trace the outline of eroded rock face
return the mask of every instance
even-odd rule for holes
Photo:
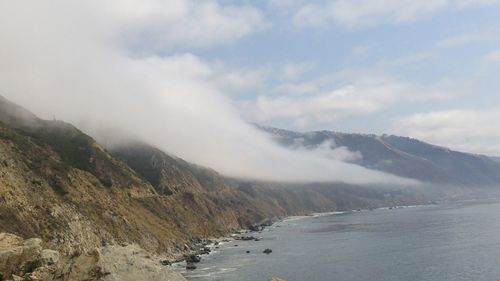
[[[13,274],[18,275],[24,275],[25,273],[29,273],[35,270],[40,264],[41,250],[42,252],[41,240],[36,238],[25,240],[12,234],[4,233],[0,233],[0,274],[3,280],[11,279]]]
[[[24,240],[18,236],[6,233],[0,233],[0,280],[18,280],[57,281],[61,280],[74,281],[84,280],[89,281],[186,281],[180,274],[172,271],[162,264],[160,258],[152,255],[136,245],[119,246],[115,245],[107,246],[72,257],[61,257],[59,252],[48,249],[43,249],[41,239],[36,238]]]
[[[165,266],[161,264],[161,259],[153,256],[146,251],[135,245],[129,245],[125,246],[107,246],[87,254],[82,255],[74,260],[71,267],[68,270],[68,280],[91,280],[114,281],[134,281],[138,280],[165,281],[186,281],[180,274],[170,270]]]
[[[57,251],[52,250],[48,249],[45,249],[41,251],[41,259],[42,265],[47,266],[49,266],[57,264],[59,262],[60,256],[59,252]]]
[[[0,280],[6,280],[21,281],[29,280],[50,281],[63,280],[63,275],[59,265],[59,252],[52,250],[42,248],[42,240],[38,238],[33,238],[25,240],[15,235],[7,233],[0,233]]]
[[[148,280],[181,281],[186,281],[180,274],[169,270],[159,262],[159,259],[151,257],[149,253],[135,245],[129,245],[125,247],[115,246],[109,246],[102,249],[99,264],[107,274],[102,280],[109,281],[125,281]]]

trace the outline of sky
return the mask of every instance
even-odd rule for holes
[[[330,129],[339,131],[382,134],[388,133],[414,137],[433,143],[464,151],[496,155],[500,154],[500,131],[495,121],[500,117],[498,113],[500,80],[497,75],[500,69],[500,1],[400,1],[357,0],[352,1],[272,1],[259,5],[266,15],[270,15],[272,27],[255,36],[260,43],[239,45],[229,60],[248,59],[244,64],[261,65],[267,63],[292,75],[283,78],[274,73],[259,90],[252,89],[235,99],[248,103],[250,117],[267,124],[300,130]],[[216,51],[204,53],[209,56],[216,56]]]
[[[231,44],[192,51],[209,61],[222,63],[236,69],[246,78],[234,79],[242,87],[231,90],[230,96],[238,105],[243,115],[250,120],[268,125],[303,131],[324,129],[350,132],[382,134],[386,133],[414,137],[436,144],[467,152],[500,155],[500,129],[494,120],[499,120],[500,92],[500,18],[500,0],[432,0],[426,1],[386,0],[324,1],[276,0],[272,1],[251,1],[260,12],[266,25],[248,36]]]
[[[44,118],[66,120],[106,143],[118,143],[124,135],[133,136],[189,161],[213,168],[228,176],[284,181],[340,181],[356,184],[381,183],[414,184],[410,181],[360,167],[346,161],[344,149],[331,153],[290,150],[278,146],[250,123],[303,131],[325,129],[345,132],[398,134],[469,152],[500,155],[500,131],[495,121],[500,118],[497,74],[500,64],[500,20],[496,19],[500,11],[500,0],[436,0],[432,1],[384,0],[279,1],[179,0],[102,0],[73,1],[61,0],[18,1],[0,0],[0,93]]]

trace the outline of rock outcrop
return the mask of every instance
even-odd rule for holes
[[[67,278],[71,280],[91,280],[114,281],[128,281],[147,280],[170,281],[186,281],[179,273],[171,271],[167,266],[162,265],[161,259],[135,245],[122,246],[114,245],[97,249],[91,253],[82,255],[74,260],[68,270]]]
[[[67,280],[72,281],[84,280],[89,281],[131,281],[144,280],[167,281],[186,281],[180,274],[172,271],[166,266],[162,265],[160,258],[153,255],[136,245],[121,246],[117,245],[107,246],[70,258],[64,262],[60,262],[60,256],[58,251],[43,248],[41,239],[35,238],[24,240],[16,235],[5,233],[0,233],[0,280],[59,281]]]
[[[59,252],[47,249],[43,249],[41,239],[35,238],[24,240],[16,235],[5,233],[0,233],[0,280],[15,280],[21,278],[20,280],[57,280],[60,275],[58,271]]]

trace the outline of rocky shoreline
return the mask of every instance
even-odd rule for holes
[[[149,280],[187,281],[182,275],[174,270],[174,266],[184,267],[188,270],[196,270],[198,264],[203,258],[219,248],[224,243],[240,241],[253,241],[258,242],[261,238],[257,235],[267,227],[279,222],[304,218],[347,213],[345,212],[314,213],[303,216],[295,216],[283,218],[277,218],[253,225],[248,228],[237,231],[229,236],[210,239],[199,240],[189,245],[184,245],[184,251],[169,256],[153,254],[134,244],[110,245],[100,247],[86,253],[81,253],[77,251],[69,257],[61,254],[56,250],[45,248],[42,240],[38,238],[24,239],[15,235],[7,233],[0,233],[0,281],[30,281],[41,280],[46,281],[85,280],[122,281]],[[396,209],[410,206],[393,206],[380,209]],[[271,254],[273,249],[264,249],[262,254]],[[370,211],[358,209],[347,212]]]
[[[259,233],[276,223],[305,218],[364,211],[368,210],[357,209],[345,212],[312,213],[304,216],[294,216],[283,218],[276,218],[257,224],[252,225],[246,229],[242,229],[228,236],[210,239],[201,239],[189,245],[185,245],[183,251],[167,256],[153,254],[134,244],[110,245],[100,247],[86,253],[81,253],[77,251],[69,257],[61,254],[56,250],[45,248],[42,240],[38,238],[24,239],[15,235],[7,233],[0,233],[0,281],[26,281],[45,280],[49,281],[80,280],[126,281],[149,280],[187,281],[182,275],[174,270],[173,266],[185,267],[186,270],[196,270],[198,264],[203,258],[219,248],[224,243],[240,241],[260,241]],[[379,209],[391,209],[404,208],[410,206],[393,206]],[[273,249],[263,249],[263,254],[271,254]]]
[[[200,262],[203,257],[212,253],[212,251],[219,249],[221,244],[238,241],[260,241],[260,238],[254,235],[261,232],[266,228],[274,224],[276,222],[283,220],[275,218],[274,220],[267,220],[261,223],[252,225],[247,229],[242,229],[231,234],[230,236],[203,240],[189,247],[186,244],[187,248],[191,248],[195,250],[188,250],[180,256],[175,257],[172,259],[164,259],[160,262],[164,265],[170,266],[172,265],[185,266],[186,270],[194,270],[197,268],[196,264]],[[264,253],[268,252],[272,250],[266,249]]]
[[[228,237],[201,240],[191,245],[185,245],[185,251],[168,257],[153,254],[134,244],[110,245],[99,247],[85,253],[81,253],[76,250],[71,256],[65,256],[56,250],[45,248],[44,242],[38,238],[24,239],[11,233],[0,233],[0,281],[51,281],[82,280],[91,281],[95,280],[110,281],[162,280],[169,281],[186,281],[185,277],[171,269],[173,264],[185,263],[186,268],[190,270],[196,269],[196,263],[200,262],[202,257],[219,248],[220,244],[241,240],[246,241],[253,240],[258,241],[259,239],[251,234],[262,231],[265,227],[271,225],[271,222],[253,226],[246,230],[240,230]]]

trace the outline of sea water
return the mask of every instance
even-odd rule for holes
[[[234,241],[223,244],[215,253],[204,257],[196,270],[188,272],[181,270],[188,280],[197,281],[221,280],[226,281],[265,281],[273,275],[289,281],[421,281],[500,280],[500,203],[496,200],[470,201],[409,208],[385,209],[319,216],[288,220],[276,224],[261,233],[250,234],[261,237],[261,241]],[[273,252],[268,255],[262,252],[269,247]]]

